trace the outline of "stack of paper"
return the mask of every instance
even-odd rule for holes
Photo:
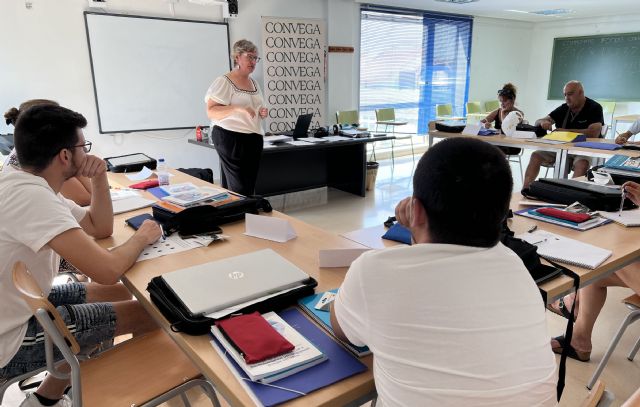
[[[536,231],[515,236],[530,243],[537,246],[537,251],[543,258],[591,269],[595,269],[603,263],[612,255],[611,251],[576,240],[568,238],[542,230]]]
[[[326,356],[321,351],[287,323],[274,312],[270,312],[262,315],[279,333],[295,346],[293,351],[259,362],[251,364],[246,363],[243,357],[227,339],[217,326],[212,326],[212,333],[225,350],[244,371],[252,381],[258,381],[264,383],[269,383],[286,377],[316,365],[326,360]]]
[[[640,226],[640,209],[636,209],[632,210],[628,210],[620,212],[599,212],[600,215],[617,223],[627,227],[631,227]]]

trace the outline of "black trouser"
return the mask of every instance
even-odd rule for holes
[[[219,156],[221,165],[221,182],[223,187],[246,196],[254,194],[258,171],[263,148],[263,138],[260,134],[252,133],[251,134],[234,132],[222,128],[215,125],[211,132],[211,136]]]

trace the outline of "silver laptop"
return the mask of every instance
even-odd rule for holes
[[[306,273],[271,249],[266,249],[174,271],[162,276],[168,285],[193,314],[206,314],[218,311],[237,304],[301,285],[309,277]]]

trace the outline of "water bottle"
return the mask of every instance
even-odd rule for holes
[[[164,158],[159,158],[157,168],[157,174],[159,186],[169,185],[169,175]]]

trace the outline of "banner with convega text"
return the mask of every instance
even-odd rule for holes
[[[262,17],[262,53],[265,103],[269,110],[265,131],[275,134],[294,129],[298,115],[313,113],[311,128],[323,126],[328,122],[325,116],[326,81],[326,24],[324,20],[314,19]]]

